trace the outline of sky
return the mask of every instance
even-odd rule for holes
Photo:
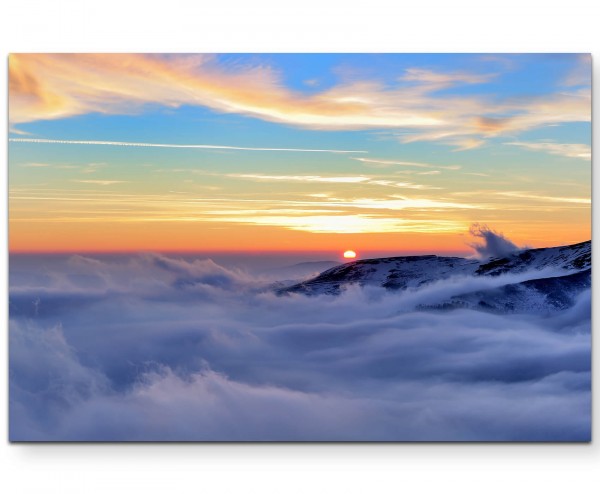
[[[121,252],[125,251],[252,252],[341,252],[350,248],[360,253],[469,253],[469,229],[475,222],[504,233],[518,246],[540,247],[580,242],[591,238],[591,56],[580,54],[412,54],[238,54],[214,55],[80,54],[12,54],[9,59],[9,241],[10,252]]]

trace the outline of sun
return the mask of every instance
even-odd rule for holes
[[[351,250],[348,250],[343,253],[343,257],[347,259],[352,259],[356,258],[357,255],[355,251]]]

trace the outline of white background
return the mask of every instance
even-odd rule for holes
[[[1,52],[4,62],[9,52],[91,51],[102,52],[276,52],[347,51],[370,52],[590,52],[600,57],[600,2],[577,0],[432,1],[415,0],[411,2],[372,0],[362,2],[314,0],[292,2],[261,0],[169,1],[4,0],[0,9]],[[0,367],[1,427],[3,439],[0,445],[0,482],[7,492],[80,493],[141,491],[152,492],[205,491],[210,492],[320,492],[368,493],[389,492],[532,493],[577,493],[598,492],[600,481],[599,445],[488,444],[296,445],[10,445],[7,441],[7,337],[0,337],[2,363]],[[0,233],[6,254],[6,173],[0,173],[0,190],[3,195]],[[0,321],[7,321],[7,256],[0,263],[3,277]],[[6,89],[6,63],[1,64],[1,82]],[[2,140],[2,156],[6,156],[6,140]],[[598,398],[598,385],[594,379],[594,395]],[[6,136],[6,119],[1,124]]]

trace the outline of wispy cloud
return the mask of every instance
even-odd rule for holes
[[[96,173],[99,169],[106,167],[108,165],[105,163],[89,163],[87,164],[82,166],[81,169],[81,173],[90,174],[92,173]]]
[[[464,231],[467,220],[448,213],[477,209],[481,206],[439,198],[411,197],[400,195],[377,197],[343,198],[331,194],[297,195],[288,195],[284,198],[249,198],[235,194],[210,198],[200,197],[195,193],[170,193],[157,195],[133,194],[111,190],[84,189],[80,190],[13,188],[10,192],[13,222],[86,223],[153,223],[166,222],[218,224],[254,224],[315,233],[354,233],[417,232],[426,233]],[[43,205],[33,214],[31,204]],[[83,181],[97,185],[104,185],[95,181]]]
[[[430,84],[437,86],[446,86],[453,85],[457,83],[472,84],[478,84],[488,82],[497,76],[494,74],[480,74],[465,72],[450,72],[446,73],[436,72],[430,70],[418,68],[408,68],[400,79],[404,81],[418,82]]]
[[[495,194],[503,196],[520,198],[546,202],[570,203],[577,204],[591,204],[591,198],[573,197],[547,196],[528,192],[512,191],[507,191],[505,192],[498,192]]]
[[[54,164],[39,162],[32,162],[28,163],[24,163],[19,165],[20,167],[29,168],[45,168],[62,169],[66,169],[79,170],[80,173],[89,174],[96,173],[100,169],[107,166],[107,163],[89,163],[81,165],[63,164]]]
[[[357,183],[368,182],[371,178],[364,176],[325,176],[303,175],[271,175],[249,174],[227,174],[227,177],[263,181],[288,181],[311,182],[338,183]]]
[[[317,233],[360,234],[370,233],[403,232],[438,233],[459,232],[465,228],[465,222],[447,220],[410,220],[362,214],[347,214],[304,216],[291,216],[287,215],[254,215],[246,217],[240,216],[219,217],[216,221],[225,221],[237,223],[248,223],[269,226],[279,226],[287,229]]]
[[[573,68],[564,78],[562,82],[564,86],[570,87],[571,86],[591,86],[592,78],[592,59],[590,54],[580,54],[577,59],[577,62]]]
[[[118,180],[72,180],[72,182],[82,183],[87,184],[99,185],[104,186],[118,184],[124,183],[128,183],[129,182]]]
[[[420,131],[396,137],[403,143],[409,143],[421,141],[438,141],[454,147],[456,151],[470,150],[484,145],[487,139],[504,135],[515,135],[535,128],[573,122],[591,122],[591,92],[588,86],[539,96],[534,98],[515,98],[505,101],[487,101],[474,98],[461,100],[447,97],[443,112],[453,112],[437,127],[421,128]]]
[[[451,170],[458,170],[462,167],[458,165],[438,165],[426,163],[418,162],[407,161],[389,160],[369,158],[357,158],[353,157],[352,159],[368,164],[378,165],[383,167],[398,166],[408,167],[429,168]]]
[[[20,135],[31,135],[31,133],[29,132],[24,131],[11,126],[9,129],[9,133],[11,134]]]
[[[591,160],[591,148],[589,145],[577,143],[561,143],[549,141],[540,141],[538,142],[514,142],[504,143],[507,145],[516,146],[535,151],[539,151],[562,156],[587,160]]]
[[[346,184],[367,184],[390,187],[424,190],[429,189],[441,189],[439,187],[423,184],[417,184],[410,182],[400,182],[392,180],[376,179],[366,176],[326,176],[304,175],[272,175],[250,174],[227,174],[226,176],[232,178],[253,180],[260,181],[280,181],[284,182],[288,181],[307,182],[335,183]]]
[[[443,187],[434,186],[426,184],[418,184],[410,182],[399,182],[391,180],[381,180],[371,180],[367,183],[388,187],[392,187],[408,189],[425,190],[441,190]]]
[[[393,211],[408,210],[418,210],[422,211],[429,210],[434,210],[438,211],[447,210],[475,209],[478,207],[471,204],[454,202],[443,200],[423,198],[413,198],[401,196],[393,196],[389,198],[366,198],[350,200],[351,201],[338,200],[334,203],[338,206],[345,206],[363,209],[380,209]]]
[[[45,139],[23,138],[10,138],[8,142],[23,143],[47,144],[84,145],[96,145],[111,146],[134,147],[173,148],[196,149],[214,149],[233,150],[256,151],[274,151],[291,152],[338,153],[342,154],[361,153],[366,153],[366,151],[360,150],[344,150],[320,149],[282,148],[247,147],[203,144],[175,144],[153,143],[110,141],[82,140],[63,140]]]
[[[9,61],[10,83],[10,119],[13,124],[41,119],[53,119],[94,112],[103,113],[127,113],[140,110],[145,104],[156,103],[171,107],[187,104],[205,106],[221,112],[248,114],[263,119],[311,127],[344,128],[436,125],[439,121],[434,115],[419,111],[387,111],[364,100],[363,94],[365,90],[370,94],[377,89],[371,83],[342,86],[309,96],[289,90],[284,86],[280,72],[264,65],[238,67],[222,66],[214,55],[174,55],[168,56],[136,54],[12,54]]]
[[[454,151],[462,151],[469,150],[481,147],[485,144],[485,140],[477,138],[459,138],[457,139],[450,139],[449,143],[455,147]]]
[[[332,87],[306,94],[287,88],[281,73],[270,66],[223,66],[216,56],[158,56],[139,54],[19,54],[9,57],[10,125],[42,119],[54,119],[89,113],[120,114],[142,111],[146,104],[158,104],[171,108],[183,105],[205,106],[219,112],[244,114],[262,119],[314,129],[334,130],[347,129],[395,129],[412,132],[398,138],[403,142],[422,140],[438,141],[463,149],[471,149],[490,137],[510,135],[541,126],[569,122],[589,122],[591,118],[591,92],[589,87],[576,86],[536,97],[502,99],[496,95],[441,94],[439,90],[462,84],[483,84],[492,79],[493,74],[433,71],[412,67],[399,76],[396,85],[374,80],[347,80]]]
[[[588,205],[592,203],[590,197],[571,197],[551,195],[524,190],[513,190],[499,191],[491,189],[485,189],[483,190],[475,190],[452,192],[449,193],[455,197],[471,197],[475,202],[479,203],[479,200],[475,200],[476,198],[487,199],[488,202],[493,200],[494,197],[499,198],[504,198],[506,197],[518,199],[524,199],[527,201],[521,201],[517,204],[514,204],[515,207],[522,208],[526,207],[530,210],[532,202],[547,203],[572,204],[577,204]],[[507,205],[498,205],[498,209],[508,210]]]

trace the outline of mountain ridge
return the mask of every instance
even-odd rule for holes
[[[317,276],[293,285],[277,289],[277,294],[284,295],[296,293],[309,296],[320,295],[339,295],[351,285],[374,286],[400,292],[419,288],[438,281],[459,277],[471,277],[475,279],[499,279],[504,275],[526,275],[526,279],[519,281],[510,280],[506,276],[507,282],[496,287],[469,291],[451,296],[447,301],[429,305],[421,304],[421,308],[436,310],[462,307],[503,312],[523,312],[532,307],[549,313],[573,306],[577,294],[591,286],[591,240],[575,244],[547,248],[521,249],[509,255],[481,260],[465,258],[430,255],[393,257],[358,260],[328,269]]]

